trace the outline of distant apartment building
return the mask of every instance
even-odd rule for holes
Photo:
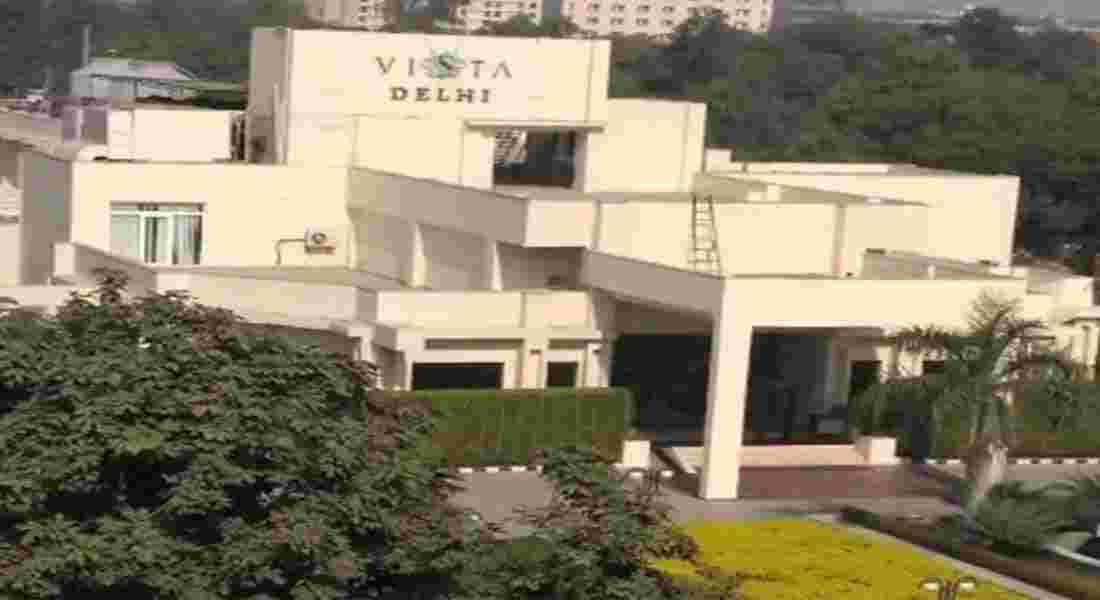
[[[774,14],[771,27],[778,28],[815,22],[847,13],[847,0],[775,0]]]
[[[357,28],[376,30],[384,26],[387,20],[386,9],[386,0],[307,0],[307,9],[310,16],[317,21],[336,27]],[[472,0],[458,9],[457,16],[462,30],[474,31],[488,24],[506,21],[518,15],[526,15],[536,21],[541,19],[543,12],[543,0]]]
[[[778,0],[563,0],[552,4],[543,0],[472,0],[457,11],[457,16],[462,29],[472,32],[492,23],[503,22],[519,15],[526,15],[537,22],[545,15],[561,16],[570,19],[585,31],[598,36],[642,34],[656,36],[666,36],[685,20],[710,8],[718,9],[727,13],[731,26],[744,30],[761,33],[770,30],[773,18],[773,4]],[[334,26],[370,29],[379,29],[386,23],[385,0],[308,0],[309,15],[318,21]]]
[[[710,8],[724,11],[728,15],[730,25],[738,29],[761,33],[766,32],[770,29],[773,17],[773,0],[563,0],[561,12],[585,30],[601,36],[614,34],[629,35],[642,34],[654,36],[664,36],[669,34],[680,24],[692,16],[705,13]]]
[[[544,8],[543,0],[473,0],[458,9],[459,22],[469,31],[475,31],[487,25],[498,22],[503,22],[520,15],[525,15],[537,22],[542,18]]]
[[[382,27],[386,22],[385,0],[306,0],[306,6],[307,14],[313,19],[324,24],[336,27],[375,29]]]

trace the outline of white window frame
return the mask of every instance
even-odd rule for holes
[[[141,256],[137,259],[144,264],[163,266],[173,266],[174,262],[150,262],[145,259],[146,251],[146,243],[147,221],[153,218],[169,217],[168,222],[168,246],[170,250],[169,254],[174,254],[176,246],[176,229],[174,216],[198,216],[200,220],[200,233],[204,228],[204,205],[197,203],[175,203],[164,205],[173,207],[175,210],[151,210],[150,207],[157,208],[162,205],[155,203],[116,203],[111,206],[110,216],[139,216],[138,246]],[[203,248],[199,246],[199,259],[194,264],[198,265],[202,263]],[[131,206],[136,205],[137,209],[119,208],[114,208],[118,204]],[[194,206],[194,210],[181,209],[186,206]]]

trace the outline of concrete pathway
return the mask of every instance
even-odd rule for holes
[[[738,519],[789,513],[801,514],[831,512],[846,504],[886,514],[939,516],[956,512],[963,468],[954,466],[900,466],[872,469],[828,468],[798,469],[744,469],[742,476],[742,499],[731,501],[704,501],[695,496],[696,477],[679,476],[663,484],[664,501],[672,506],[674,519],[681,522],[708,519]],[[523,507],[535,508],[545,506],[551,498],[550,488],[538,474],[531,472],[503,472],[499,473],[476,473],[462,476],[466,489],[455,496],[456,504],[478,511],[487,521],[503,524],[510,529],[515,528],[515,509]],[[1050,482],[1080,475],[1100,476],[1100,465],[1015,465],[1009,467],[1009,479],[1037,482]]]

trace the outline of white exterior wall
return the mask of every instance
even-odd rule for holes
[[[349,248],[354,245],[348,212],[345,170],[322,167],[277,167],[234,164],[206,164],[198,165],[101,163],[73,163],[72,205],[75,211],[71,224],[71,237],[52,241],[75,241],[106,250],[110,249],[110,208],[112,203],[197,203],[204,204],[202,264],[232,266],[275,265],[275,242],[285,238],[301,238],[308,228],[348,232],[344,239],[337,239],[337,252],[332,255],[306,255],[301,244],[283,244],[283,265],[348,265],[350,259]]]
[[[606,128],[583,135],[579,144],[576,189],[587,192],[630,190],[640,192],[683,192],[691,189],[695,175],[703,169],[703,139],[705,135],[706,105],[694,103],[620,99],[608,101],[608,120]]]
[[[73,224],[80,221],[81,216],[74,218],[73,179],[74,164],[32,152],[28,152],[23,155],[24,182],[21,221],[22,234],[21,247],[21,278],[24,285],[41,285],[47,283],[53,271],[55,243],[69,241]],[[109,213],[103,213],[92,217],[109,220]]]
[[[0,287],[20,285],[21,276],[20,272],[21,260],[20,223],[6,223],[0,220]]]
[[[761,172],[746,174],[723,174],[728,177],[763,181],[928,204],[928,251],[937,256],[967,261],[992,260],[1004,265],[1011,264],[1012,246],[1019,189],[1019,178],[1012,176],[982,176],[945,173],[939,176],[923,175],[849,173],[777,174]]]

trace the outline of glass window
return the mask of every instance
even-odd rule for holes
[[[110,248],[113,253],[151,264],[194,265],[200,262],[202,239],[202,206],[198,205],[112,204]]]
[[[647,5],[639,5],[637,8],[637,12],[639,12],[644,13],[649,11],[651,6]]]
[[[579,364],[576,362],[548,362],[547,367],[547,378],[546,387],[576,387]]]
[[[599,19],[595,17],[591,17],[587,19],[587,22],[591,24],[597,24],[599,23]]]
[[[636,24],[641,26],[648,25],[648,19],[636,19]]]

